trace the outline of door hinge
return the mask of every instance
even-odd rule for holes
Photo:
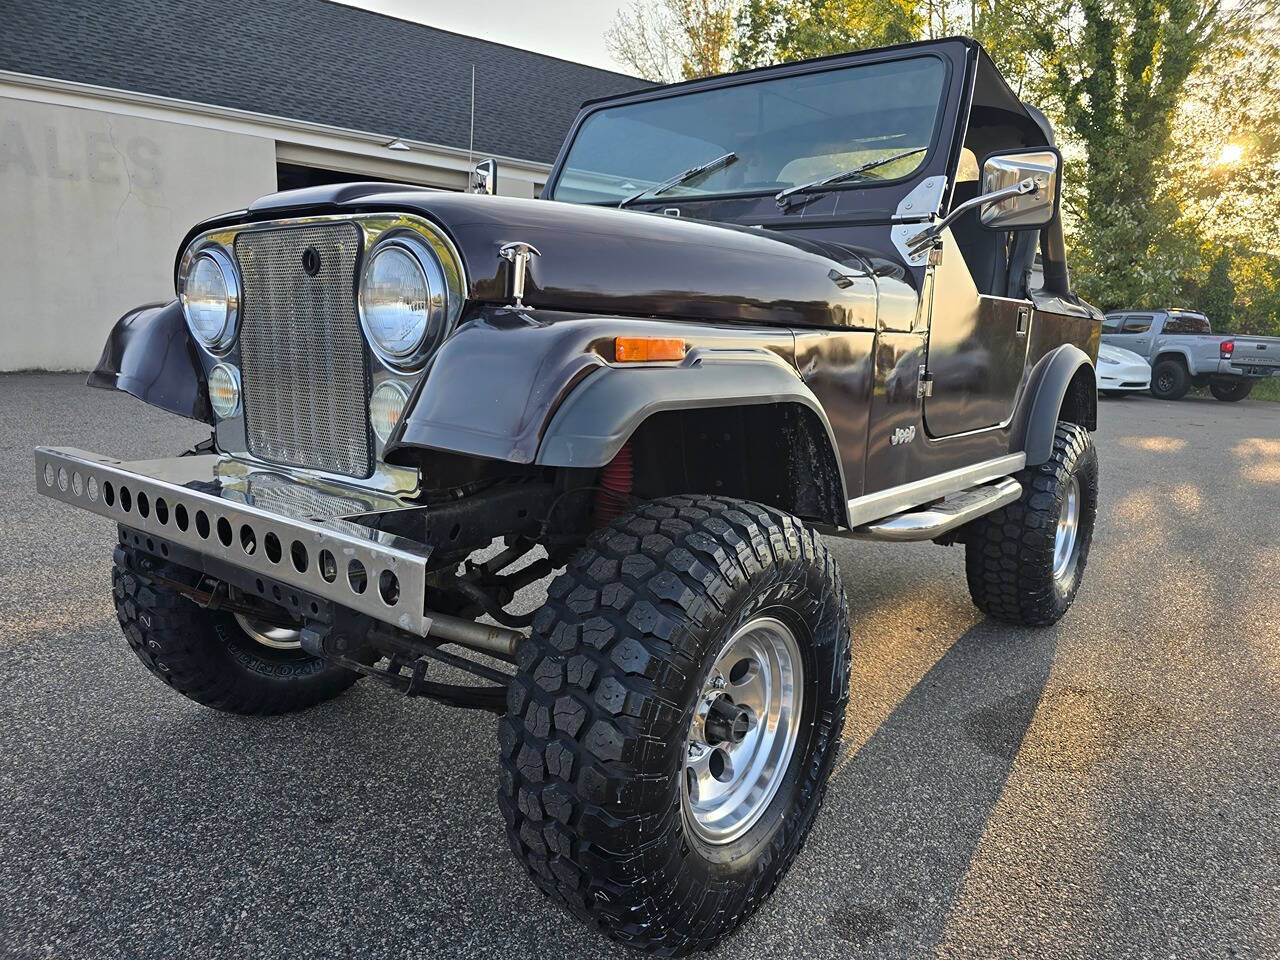
[[[1018,336],[1025,336],[1028,332],[1032,309],[1030,306],[1019,306],[1016,332]]]
[[[928,372],[925,365],[919,366],[919,378],[917,392],[917,399],[933,396],[934,376]]]

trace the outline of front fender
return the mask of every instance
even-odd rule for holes
[[[536,318],[529,313],[498,309],[462,325],[438,350],[406,406],[406,411],[389,440],[383,457],[390,463],[413,464],[412,450],[425,449],[523,464],[533,464],[545,424],[565,395],[587,375],[605,364],[597,344],[607,323],[591,319],[550,322],[564,318],[538,310]]]
[[[86,380],[90,387],[119,390],[166,411],[211,424],[214,420],[208,397],[207,385],[195,345],[191,338],[179,303],[176,299],[166,304],[154,304],[138,307],[121,317],[112,328],[97,366]]]
[[[637,426],[652,414],[665,410],[794,402],[814,411],[836,450],[827,416],[794,367],[794,338],[789,330],[579,315],[548,311],[525,312],[502,309],[465,324],[439,349],[386,448],[389,462],[411,462],[410,449],[423,448],[525,464],[597,469],[610,461]],[[617,336],[684,338],[689,352],[681,364],[614,365],[613,340]]]

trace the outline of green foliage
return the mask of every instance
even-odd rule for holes
[[[1047,107],[1058,116],[1065,141],[1084,157],[1066,188],[1066,208],[1074,219],[1073,252],[1075,275],[1082,291],[1104,308],[1154,306],[1175,301],[1184,277],[1194,268],[1197,252],[1193,237],[1180,227],[1181,210],[1175,190],[1168,189],[1173,126],[1188,81],[1221,28],[1219,4],[1171,0],[1057,0],[1046,5],[1048,14],[1030,34],[1042,66],[1036,83]]]
[[[837,0],[747,0],[736,16],[733,63],[738,69],[840,53],[853,49],[910,42],[921,35],[926,21],[923,0],[864,0],[854,3]]]
[[[1280,337],[1280,256],[1273,254],[1237,254],[1232,261],[1231,280],[1234,292],[1233,307],[1233,318],[1237,332]]]
[[[1231,275],[1231,251],[1223,248],[1213,260],[1204,283],[1200,286],[1196,300],[1196,307],[1209,318],[1217,330],[1230,331],[1235,329],[1233,321],[1235,290]]]

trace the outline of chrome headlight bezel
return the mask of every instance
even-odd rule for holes
[[[454,329],[463,302],[455,254],[438,239],[409,229],[396,229],[383,234],[370,248],[363,260],[356,292],[358,314],[364,335],[371,351],[386,368],[400,374],[418,372]],[[390,348],[378,338],[371,320],[367,294],[369,278],[378,257],[390,251],[406,254],[417,267],[427,292],[422,331],[410,347],[400,350]]]
[[[234,343],[239,331],[239,308],[242,296],[242,284],[235,258],[228,249],[219,243],[210,241],[190,248],[184,256],[178,273],[177,292],[188,329],[194,339],[209,353],[220,356],[226,354]],[[193,321],[187,293],[188,279],[200,261],[209,261],[219,270],[226,292],[226,312],[221,329],[212,338],[208,338],[199,331]]]

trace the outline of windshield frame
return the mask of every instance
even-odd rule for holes
[[[891,179],[866,178],[831,184],[821,189],[823,193],[897,186],[923,177],[935,162],[948,130],[958,63],[940,47],[945,41],[924,41],[853,54],[842,54],[791,64],[785,64],[656,87],[584,104],[562,146],[539,196],[556,201],[555,192],[566,169],[568,158],[585,123],[597,113],[620,106],[700,94],[722,88],[759,83],[788,77],[844,70],[879,63],[931,57],[941,62],[943,70],[936,116],[926,152],[917,166],[907,173]],[[632,209],[644,209],[647,204],[714,201],[775,197],[775,188],[701,193],[694,195],[646,197],[627,206]],[[615,200],[586,201],[562,200],[582,206],[616,207]]]

